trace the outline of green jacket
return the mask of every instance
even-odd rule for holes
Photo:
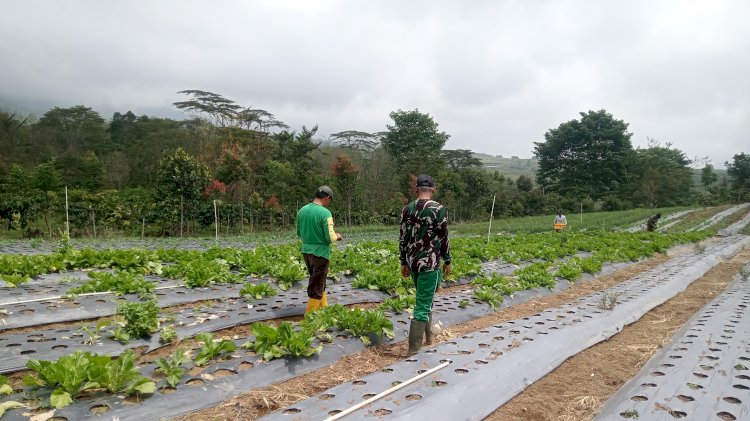
[[[296,231],[302,242],[301,252],[325,258],[330,260],[331,246],[336,240],[336,236],[333,226],[333,220],[331,212],[323,206],[314,203],[310,203],[299,209],[296,220]]]

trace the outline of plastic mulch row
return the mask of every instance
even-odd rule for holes
[[[701,420],[733,420],[750,419],[750,346],[747,342],[750,334],[750,281],[738,274],[728,289],[693,316],[651,360],[643,367],[641,371],[608,400],[595,420],[626,420],[630,419],[671,420],[678,418]]]
[[[325,419],[445,362],[451,362],[448,366],[393,393],[349,415],[345,419],[369,419],[375,416],[390,420],[437,419],[482,419],[575,354],[618,333],[624,325],[634,322],[651,309],[673,297],[725,258],[736,254],[750,238],[720,242],[704,254],[679,257],[608,290],[608,295],[618,297],[617,303],[610,311],[600,308],[603,294],[596,293],[559,307],[547,310],[530,317],[502,323],[420,352],[416,356],[355,381],[332,388],[319,395],[268,415],[265,420]],[[476,393],[492,389],[493,393]]]

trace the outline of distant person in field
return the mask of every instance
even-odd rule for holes
[[[409,332],[407,357],[417,353],[422,345],[424,338],[429,346],[433,341],[432,322],[432,306],[435,293],[442,281],[443,276],[449,276],[451,272],[451,259],[448,235],[448,225],[447,210],[439,202],[432,200],[436,189],[434,179],[428,175],[420,175],[415,182],[419,198],[403,208],[401,215],[399,245],[399,253],[402,277],[411,277],[416,287],[416,300]],[[441,273],[440,267],[441,259],[444,263]]]
[[[661,213],[657,213],[649,218],[647,221],[646,227],[647,231],[652,232],[656,230],[658,221],[661,217]]]
[[[553,223],[554,228],[556,232],[559,232],[565,229],[567,225],[567,221],[566,217],[563,213],[562,210],[559,209]]]
[[[326,282],[331,251],[331,245],[338,241],[342,240],[342,235],[334,232],[334,224],[331,212],[327,209],[333,199],[333,193],[331,188],[327,186],[321,186],[316,190],[314,200],[300,209],[297,214],[296,225],[296,231],[302,242],[301,250],[309,275],[309,281],[307,291],[309,297],[305,313],[327,306]]]

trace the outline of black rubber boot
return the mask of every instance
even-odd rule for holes
[[[432,313],[430,313],[429,316],[428,321],[425,327],[425,345],[432,345],[433,343],[434,333],[433,335]]]
[[[427,321],[412,320],[410,325],[408,346],[407,357],[415,355],[421,347],[424,338],[425,328],[427,324]]]

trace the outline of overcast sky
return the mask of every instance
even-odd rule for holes
[[[87,105],[109,119],[114,111],[178,118],[182,115],[170,105],[186,98],[176,92],[187,88],[214,91],[245,106],[267,109],[294,129],[319,124],[321,136],[344,130],[382,131],[390,121],[388,114],[395,109],[415,109],[431,114],[442,130],[452,135],[446,148],[462,148],[495,155],[532,157],[534,141],[542,141],[546,131],[579,116],[580,111],[604,109],[630,124],[634,146],[646,146],[649,137],[683,150],[689,158],[708,156],[717,168],[737,153],[750,151],[750,1],[604,1],[355,1],[270,1],[72,1],[0,0],[0,107],[40,115],[53,106]]]

